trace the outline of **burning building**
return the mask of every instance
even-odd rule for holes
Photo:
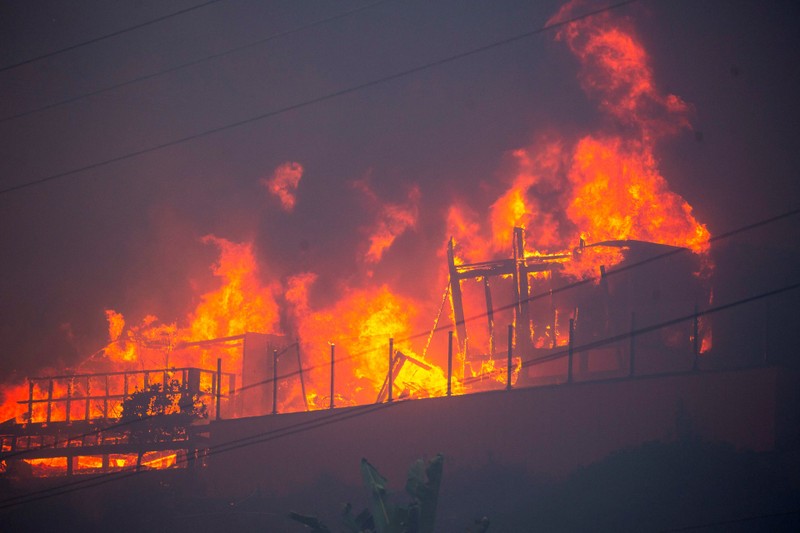
[[[420,298],[405,287],[378,280],[374,270],[393,246],[419,224],[422,187],[410,185],[402,202],[383,202],[366,178],[351,185],[375,211],[357,262],[364,271],[364,280],[341,279],[325,305],[312,298],[323,267],[274,275],[256,259],[253,242],[236,242],[209,234],[202,241],[220,252],[212,271],[218,287],[193,295],[194,308],[183,319],[163,322],[151,313],[133,321],[108,308],[108,344],[71,371],[33,379],[6,392],[1,457],[10,473],[23,461],[37,473],[86,473],[202,464],[208,445],[208,420],[194,420],[178,433],[160,433],[164,438],[136,441],[128,427],[119,423],[126,400],[136,392],[173,386],[204,404],[212,421],[356,406],[396,400],[458,395],[487,390],[696,369],[700,355],[711,349],[711,326],[701,312],[711,301],[712,270],[708,228],[696,219],[688,202],[671,190],[653,153],[657,142],[689,127],[690,106],[678,97],[658,90],[646,52],[627,21],[603,12],[560,26],[557,36],[579,61],[581,84],[610,126],[572,138],[555,134],[542,135],[535,146],[512,151],[513,170],[486,189],[495,193],[487,204],[486,198],[453,197],[442,208],[441,255],[435,266],[415,274],[429,286],[446,287],[437,313],[438,293]],[[288,161],[261,183],[280,201],[281,212],[292,213],[303,199],[295,196],[304,174],[303,164]],[[576,5],[572,1],[552,19],[553,24],[570,18]],[[446,331],[453,330],[455,343],[447,343]]]

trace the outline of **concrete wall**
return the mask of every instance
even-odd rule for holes
[[[444,453],[447,472],[480,468],[488,463],[519,467],[528,473],[559,477],[621,449],[654,440],[674,440],[682,431],[709,440],[729,442],[738,448],[762,451],[773,449],[777,436],[776,415],[779,383],[792,388],[774,367],[743,370],[690,373],[489,392],[456,397],[409,401],[305,413],[298,413],[211,422],[212,451],[205,474],[212,492],[220,494],[248,494],[257,488],[275,494],[290,494],[327,476],[349,485],[360,484],[359,461],[364,456],[400,488],[409,464],[417,458]]]

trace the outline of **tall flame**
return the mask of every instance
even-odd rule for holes
[[[611,13],[605,12],[567,24],[558,33],[555,39],[565,42],[581,64],[579,77],[586,92],[599,101],[599,106],[618,132],[621,126],[626,135],[603,133],[585,135],[572,142],[553,134],[542,138],[538,146],[512,152],[519,170],[509,181],[508,187],[489,208],[491,234],[476,238],[481,228],[478,215],[466,205],[456,204],[449,209],[448,230],[460,243],[459,252],[466,260],[485,259],[510,250],[512,226],[528,228],[528,254],[567,252],[580,241],[641,240],[689,248],[696,253],[707,252],[710,235],[706,227],[695,219],[690,205],[670,188],[660,172],[653,150],[656,141],[689,126],[689,106],[675,95],[661,93],[656,86],[648,55],[627,20],[614,18]],[[612,251],[606,255],[565,269],[579,278],[595,274],[598,264],[613,265],[623,259],[620,253]],[[575,15],[583,2],[575,0],[562,7],[549,23],[557,22]]]

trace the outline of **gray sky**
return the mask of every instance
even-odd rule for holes
[[[103,345],[106,307],[134,316],[153,312],[166,321],[180,320],[196,303],[197,288],[212,287],[209,267],[217,254],[199,238],[210,233],[235,241],[252,240],[269,276],[278,279],[311,269],[321,276],[311,304],[330,304],[342,284],[386,282],[414,297],[429,300],[432,321],[442,290],[417,272],[440,267],[447,198],[464,197],[481,213],[497,197],[512,149],[529,146],[543,133],[554,130],[568,137],[611,126],[579,85],[577,61],[549,32],[282,114],[0,196],[0,381],[21,378],[43,367],[66,367]],[[0,189],[10,187],[143,150],[390,75],[543,26],[562,2],[395,0],[172,73],[0,123]],[[797,26],[799,12],[794,2],[646,0],[614,11],[616,16],[629,17],[648,51],[659,88],[692,104],[692,128],[657,144],[661,173],[714,235],[799,207],[800,120]],[[180,16],[80,48],[0,72],[0,119],[247,44],[369,3],[358,2],[224,0]],[[190,1],[74,2],[11,0],[0,5],[0,68],[189,7]],[[402,203],[412,185],[420,188],[420,223],[396,241],[372,275],[358,257],[374,214],[368,200],[351,183],[367,178],[380,201]],[[287,215],[259,183],[287,160],[303,164],[295,211]],[[797,256],[797,219],[753,237],[751,244]]]

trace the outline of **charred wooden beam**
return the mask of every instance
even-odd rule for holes
[[[524,228],[514,227],[513,254],[515,266],[515,291],[516,301],[515,311],[516,337],[516,344],[518,352],[522,355],[529,353],[531,333],[530,329],[529,298],[528,270],[525,258]]]
[[[489,353],[493,355],[495,351],[494,330],[494,312],[491,291],[488,277],[484,277],[483,280],[484,286],[484,290],[487,312],[487,317],[489,336]]]
[[[463,379],[463,365],[466,357],[467,335],[463,305],[463,300],[459,274],[455,263],[454,240],[451,236],[448,245],[447,255],[451,286],[450,291],[451,299],[455,320],[458,361],[459,361],[457,372],[459,379]]]

